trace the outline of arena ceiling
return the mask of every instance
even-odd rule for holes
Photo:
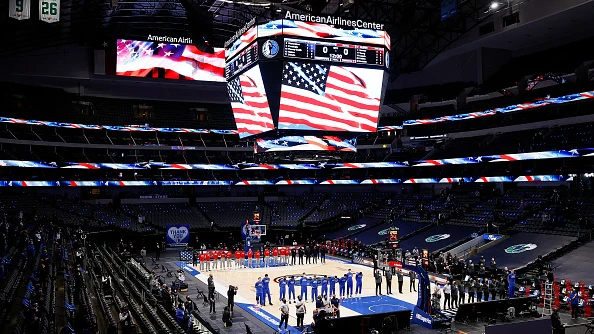
[[[144,38],[150,33],[164,35],[194,37],[200,35],[209,37],[211,46],[220,46],[240,28],[253,17],[268,19],[282,17],[286,11],[337,16],[374,22],[384,24],[392,39],[392,58],[391,79],[402,73],[420,70],[442,51],[483,20],[489,18],[485,12],[491,0],[458,0],[458,14],[446,20],[441,20],[440,0],[242,0],[62,0],[61,23],[46,24],[37,20],[19,21],[9,19],[7,15],[2,15],[0,21],[4,43],[10,43],[10,48],[0,48],[0,55],[14,54],[69,43],[102,43],[103,39],[126,36],[130,38]],[[7,13],[8,1],[2,1],[1,12]],[[32,17],[37,17],[36,8],[32,8]]]

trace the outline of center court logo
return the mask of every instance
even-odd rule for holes
[[[366,227],[366,224],[359,224],[352,226],[348,228],[348,231],[352,231],[364,228]]]
[[[431,243],[436,242],[447,239],[450,237],[450,234],[437,234],[439,235],[434,235],[429,237],[425,239],[426,242]]]
[[[511,246],[505,249],[505,252],[509,254],[515,254],[522,253],[524,252],[533,250],[537,248],[537,244],[519,244],[517,245]]]

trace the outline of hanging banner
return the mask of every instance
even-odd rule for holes
[[[9,17],[14,19],[21,20],[26,20],[30,18],[30,0],[9,0]]]
[[[169,247],[176,247],[185,246],[189,243],[190,235],[190,224],[179,224],[177,225],[168,225],[166,229],[166,242]]]
[[[60,10],[60,0],[39,0],[39,10],[40,20],[49,23],[59,22]]]

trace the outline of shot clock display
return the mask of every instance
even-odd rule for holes
[[[397,227],[391,227],[388,232],[388,236],[387,239],[388,244],[395,248],[396,248],[399,242],[399,237],[398,239],[399,232],[399,228]]]
[[[284,56],[288,58],[305,59],[324,61],[338,62],[365,65],[378,66],[384,66],[385,62],[385,49],[381,47],[364,46],[344,43],[336,43],[286,38],[284,40]]]

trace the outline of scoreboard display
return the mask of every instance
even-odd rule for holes
[[[284,57],[289,58],[302,59],[335,62],[339,62],[352,64],[376,66],[385,66],[386,52],[383,47],[366,46],[353,44],[329,42],[305,40],[300,39],[284,38]]]
[[[351,136],[350,133],[376,133],[381,103],[387,81],[386,69],[390,67],[390,38],[381,25],[359,20],[348,20],[344,18],[292,16],[284,18],[265,22],[250,21],[226,42],[224,70],[222,74],[228,83],[229,96],[240,138],[244,138],[276,130],[278,137],[294,136],[296,140],[283,146],[272,141],[257,141],[256,150],[278,150],[296,150],[317,147],[343,149],[343,142],[327,143],[317,139],[323,136],[320,131],[331,132],[338,136]],[[392,245],[397,249],[397,232],[395,230]],[[303,135],[296,135],[295,131],[302,131]],[[305,135],[316,139],[305,139]]]
[[[225,66],[225,77],[227,80],[234,76],[251,65],[258,61],[258,43],[253,43],[252,45],[245,49],[235,57],[227,62]]]

